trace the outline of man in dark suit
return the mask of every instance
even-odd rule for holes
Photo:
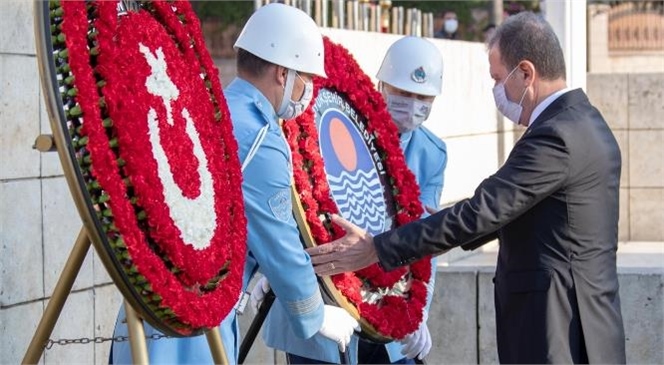
[[[480,184],[473,196],[426,218],[373,237],[337,216],[333,220],[346,229],[347,235],[340,240],[308,250],[319,276],[355,270],[376,262],[389,270],[429,255],[441,254],[454,247],[473,249],[498,237],[500,244],[496,273],[494,278],[498,352],[501,363],[625,363],[625,342],[618,287],[616,264],[619,189],[621,158],[616,140],[602,116],[590,103],[582,90],[566,89],[564,56],[554,32],[544,20],[531,13],[521,13],[508,18],[497,30],[489,45],[490,73],[495,82],[494,95],[498,109],[511,120],[528,128],[516,144],[504,165]]]

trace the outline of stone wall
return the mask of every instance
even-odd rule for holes
[[[21,0],[3,1],[3,19],[0,23],[0,275],[0,363],[19,363],[35,330],[82,224],[72,200],[56,153],[42,154],[31,148],[39,133],[50,133],[49,119],[45,109],[41,92],[35,49],[32,12],[34,2]],[[70,338],[110,336],[121,298],[95,254],[91,250],[87,256],[51,338]],[[104,363],[107,359],[109,342],[102,344],[56,346],[45,352],[41,362],[50,364],[71,363]]]
[[[597,3],[588,5],[588,71],[592,73],[660,73],[664,72],[664,49],[655,47],[648,47],[651,49],[638,49],[610,50],[609,32],[610,24],[609,26],[610,5]],[[659,30],[652,30],[661,34],[662,25],[661,24],[662,20],[660,20]],[[658,39],[662,42],[662,37],[660,34],[659,38],[651,38],[651,40]],[[624,6],[630,6],[629,2],[625,2]],[[657,19],[654,24],[651,24],[656,26]]]
[[[664,241],[664,158],[664,81],[664,73],[650,74],[636,73],[634,74],[589,74],[587,81],[588,94],[591,101],[601,112],[611,127],[619,143],[622,154],[621,194],[620,203],[621,208],[619,233],[621,241]]]

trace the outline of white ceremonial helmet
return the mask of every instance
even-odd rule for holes
[[[436,96],[442,93],[443,60],[441,53],[433,43],[423,38],[412,36],[406,36],[393,43],[388,50],[376,76],[378,80],[400,89],[417,94],[429,96]]]
[[[324,47],[321,32],[312,18],[302,11],[294,7],[278,3],[270,3],[256,10],[248,20],[234,45],[234,48],[241,48],[258,57],[274,64],[297,71],[326,77],[324,69]]]

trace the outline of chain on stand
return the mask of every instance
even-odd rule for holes
[[[49,339],[45,345],[45,349],[51,349],[55,345],[62,345],[81,344],[98,343],[102,343],[110,341],[117,342],[124,342],[129,340],[129,336],[117,336],[113,337],[100,337],[88,338],[66,339],[59,339],[55,340]],[[146,339],[151,340],[158,340],[164,338],[170,338],[171,336],[156,333],[146,337]]]

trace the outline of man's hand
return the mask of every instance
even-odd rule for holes
[[[250,297],[250,304],[254,314],[258,313],[258,309],[262,303],[267,293],[270,289],[269,283],[266,277],[263,276],[256,284],[252,290]]]
[[[353,331],[360,331],[361,329],[359,323],[348,312],[341,308],[329,305],[324,305],[324,316],[323,323],[319,331],[321,335],[334,341],[337,343],[340,351],[345,352],[346,348],[350,341]]]
[[[317,246],[306,250],[311,257],[315,272],[319,275],[332,275],[345,272],[352,272],[366,267],[378,261],[377,253],[374,246],[372,236],[350,222],[335,214],[332,217],[332,221],[340,226],[346,231],[346,235],[339,239],[326,244]]]
[[[404,345],[404,347],[401,351],[402,355],[406,356],[408,359],[412,359],[416,357],[420,360],[424,359],[428,354],[432,346],[431,336],[425,319],[417,330],[398,341]]]

